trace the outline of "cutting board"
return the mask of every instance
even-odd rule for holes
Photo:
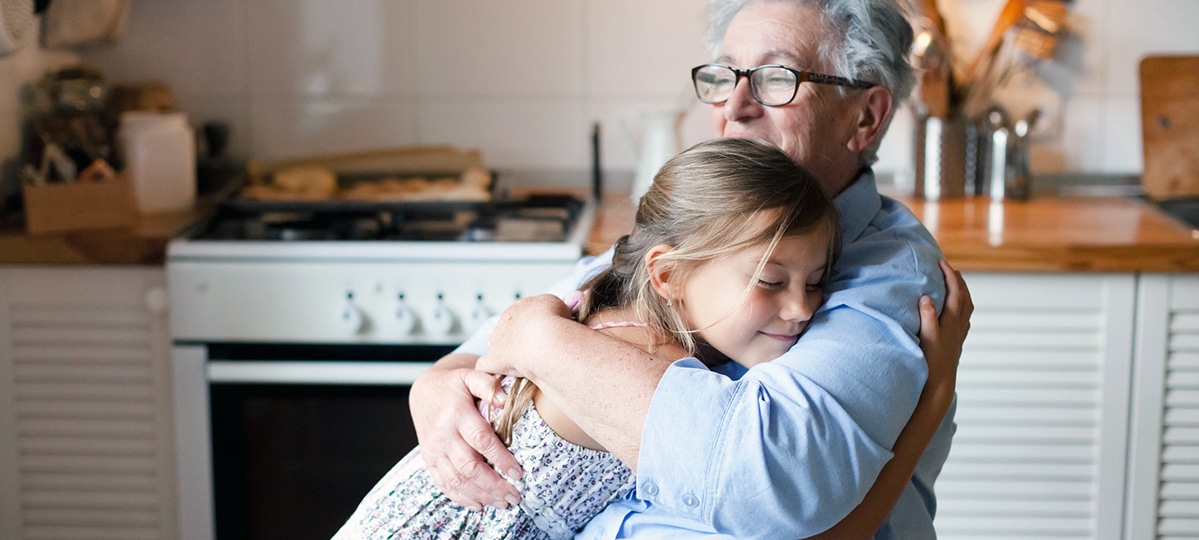
[[[1144,169],[1142,179],[1145,192],[1149,197],[1158,200],[1199,195],[1199,56],[1152,56],[1144,58],[1140,65],[1140,80]]]

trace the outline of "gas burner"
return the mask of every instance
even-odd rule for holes
[[[265,203],[232,202],[221,206],[217,214],[186,236],[189,240],[227,242],[249,241],[262,242],[300,242],[375,241],[407,242],[565,242],[577,224],[587,201],[569,196],[542,195],[521,199],[481,203],[391,202],[369,203],[356,201],[320,203],[305,202],[283,203],[276,201]]]

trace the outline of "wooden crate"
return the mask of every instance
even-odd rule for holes
[[[27,232],[31,234],[43,234],[85,229],[121,227],[128,226],[134,222],[136,215],[133,203],[131,182],[122,175],[112,179],[98,182],[79,182],[68,184],[52,184],[41,186],[25,185],[23,189]]]

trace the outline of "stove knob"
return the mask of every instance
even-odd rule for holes
[[[395,319],[396,331],[399,336],[408,336],[414,333],[418,325],[418,318],[416,313],[405,301],[404,295],[402,293],[398,295],[398,301],[395,313]]]
[[[467,319],[467,332],[472,332],[485,322],[489,318],[494,315],[484,303],[482,294],[477,294],[476,300],[469,313]]]
[[[439,293],[437,296],[437,301],[427,321],[427,328],[432,335],[441,336],[445,336],[452,333],[456,325],[456,317],[446,304],[443,295]]]
[[[362,331],[365,325],[365,318],[363,313],[353,302],[353,294],[348,292],[344,303],[338,315],[338,319],[337,323],[340,329],[347,335],[357,335]]]

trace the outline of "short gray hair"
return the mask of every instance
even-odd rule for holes
[[[825,36],[841,38],[825,40],[817,50],[821,58],[838,76],[874,82],[889,89],[893,97],[894,104],[892,112],[907,100],[915,83],[915,71],[909,61],[909,53],[913,39],[913,32],[905,5],[898,0],[708,0],[709,17],[706,41],[714,56],[719,54],[724,35],[732,19],[745,5],[765,1],[786,1],[812,6],[822,14],[821,21]],[[871,147],[864,150],[862,157],[865,165],[875,161],[881,137]],[[883,126],[884,134],[892,119],[888,116]]]

